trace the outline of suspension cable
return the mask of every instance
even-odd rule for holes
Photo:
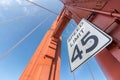
[[[91,75],[93,80],[95,80],[94,74],[93,73],[88,63],[87,62],[87,66],[89,71]]]
[[[14,21],[28,16],[31,15],[36,14],[34,13],[30,14],[24,16],[20,16],[13,18],[3,21],[0,22],[0,24],[1,24]],[[32,1],[26,0],[27,1],[31,3],[32,3],[32,4],[37,6],[50,12],[56,15],[57,15],[59,14],[46,8]]]
[[[0,6],[0,10],[2,8],[20,8],[27,7],[31,7],[35,5],[19,5],[17,6]]]
[[[21,39],[14,45],[4,53],[0,56],[0,60],[2,60],[4,58],[12,51],[22,42],[27,38],[35,31],[45,22],[49,19],[50,16],[47,17],[41,22],[33,29],[26,35]]]
[[[33,13],[32,13],[22,16],[18,16],[14,18],[8,19],[9,20],[0,21],[0,24],[3,24],[9,22],[13,22],[13,21],[21,19],[26,17],[29,16],[33,15],[37,13],[37,11]]]
[[[42,6],[41,5],[29,0],[25,0],[43,9],[48,11],[48,12],[52,13],[56,15],[57,15],[59,14],[49,9]]]
[[[93,80],[95,80],[94,74],[93,73],[88,63],[87,64],[88,69],[91,74]],[[74,29],[74,25],[75,27],[76,25],[72,23],[71,25]],[[74,79],[75,77],[74,76],[74,72],[73,75]]]
[[[73,80],[76,80],[74,72],[72,72],[73,74]]]
[[[95,80],[94,74],[93,73],[88,63],[87,62],[87,66],[89,71],[91,75],[93,80]],[[74,29],[74,26],[77,26],[75,24],[71,23],[71,25]],[[74,80],[75,80],[75,76],[73,72],[73,74]]]

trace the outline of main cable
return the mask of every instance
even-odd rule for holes
[[[42,6],[41,5],[29,0],[25,0],[43,9],[48,11],[48,12],[52,13],[56,15],[57,15],[59,14],[49,9]]]
[[[47,17],[41,22],[33,29],[26,35],[21,39],[14,45],[4,53],[3,53],[1,57],[0,55],[0,60],[2,60],[4,58],[12,51],[22,42],[27,38],[35,31],[45,22],[49,19],[50,16]]]

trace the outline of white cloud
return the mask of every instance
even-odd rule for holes
[[[22,1],[20,0],[16,0],[17,3],[21,5],[22,3]]]
[[[33,5],[25,0],[0,0],[0,7],[2,7],[3,8],[3,10],[8,10],[8,9],[11,9],[13,7],[17,6],[20,10],[21,10],[21,12],[25,13],[25,14],[30,14],[32,12],[36,11],[36,10],[31,10],[31,8],[25,5]],[[23,7],[18,7],[18,6],[23,6]],[[34,1],[34,0],[30,0],[30,1]],[[25,7],[24,6],[25,6]],[[34,8],[34,7],[33,7]],[[1,16],[0,17],[1,17]]]
[[[34,0],[30,0],[28,1],[32,1]]]
[[[5,17],[1,12],[0,15],[0,20],[4,19]]]
[[[30,12],[27,7],[23,7],[23,12],[24,10],[25,14],[29,14]]]
[[[11,4],[13,0],[0,0],[0,7],[3,7],[5,9],[9,9],[7,8],[13,6]]]
[[[1,0],[0,3],[1,6],[10,6],[12,1],[13,0]]]

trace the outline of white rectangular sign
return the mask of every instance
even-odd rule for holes
[[[102,50],[108,45],[112,42],[112,38],[104,32],[91,23],[85,19],[82,19],[81,21],[73,32],[70,36],[67,41],[68,49],[69,59],[70,63],[71,71],[73,71],[78,67],[85,62],[90,58],[101,51]]]

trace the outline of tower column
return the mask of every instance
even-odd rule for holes
[[[35,52],[31,59],[26,68],[22,74],[19,80],[59,80],[60,74],[60,59],[61,43],[61,35],[67,24],[70,20],[70,18],[68,14],[68,12],[64,7],[62,11],[54,22],[50,29],[48,31],[45,35],[42,41]]]

